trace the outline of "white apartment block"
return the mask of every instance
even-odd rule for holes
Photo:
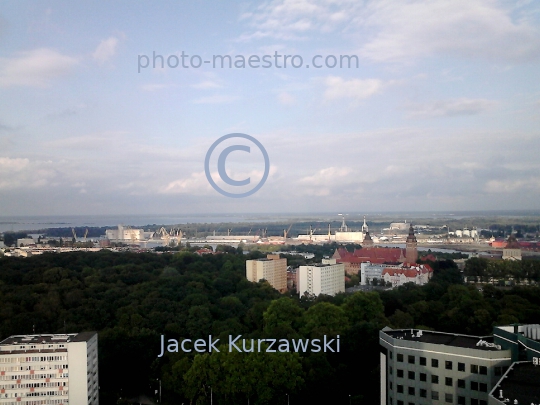
[[[328,262],[314,265],[300,266],[298,272],[298,291],[301,297],[304,293],[317,296],[321,294],[330,295],[332,296],[345,291],[345,271],[344,264],[339,264]]]
[[[258,282],[263,279],[270,283],[272,287],[281,292],[287,291],[287,259],[282,258],[278,255],[269,254],[266,259],[246,260],[246,278],[252,282]]]
[[[60,334],[25,335],[14,335],[0,342],[0,405],[99,405],[98,378],[98,337],[96,332],[82,332],[84,333]]]

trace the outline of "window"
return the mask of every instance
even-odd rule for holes
[[[494,372],[495,376],[501,376],[502,374],[502,367],[495,367]]]
[[[426,382],[427,380],[427,374],[425,373],[420,373],[420,381]]]
[[[427,397],[427,390],[423,389],[420,389],[420,393],[419,391],[420,397],[425,398]]]
[[[423,366],[426,366],[427,363],[426,362],[427,359],[424,357],[420,357],[419,360],[420,363],[419,364]]]
[[[415,364],[415,356],[409,355],[408,358],[408,363],[411,364]]]
[[[453,365],[452,361],[445,361],[445,369],[448,370],[452,370]]]
[[[389,352],[389,358],[392,359],[393,359],[393,352]]]
[[[393,373],[393,369],[390,365],[389,370],[389,374],[392,375]]]
[[[439,393],[436,391],[432,391],[432,399],[434,400],[438,400],[439,398]]]
[[[389,389],[392,390],[393,389],[393,385],[391,380],[389,383]]]
[[[458,371],[463,372],[465,372],[465,363],[458,362]]]
[[[457,400],[458,405],[466,405],[466,401],[465,397],[461,396],[458,396],[458,402]]]
[[[408,394],[412,396],[416,395],[415,394],[415,388],[413,387],[408,387]]]
[[[397,369],[397,377],[403,378],[404,374],[404,370],[400,369]]]
[[[479,391],[483,392],[487,392],[487,384],[485,383],[480,383],[479,386]]]
[[[397,357],[397,361],[399,362],[403,362],[403,354],[399,354],[398,352]]]
[[[431,359],[431,366],[437,368],[439,363],[438,360],[439,359]]]
[[[434,384],[438,384],[439,382],[439,377],[436,375],[432,375],[431,378],[431,382]]]
[[[398,383],[397,388],[397,392],[399,393],[403,393],[403,385],[399,385]]]
[[[477,374],[479,373],[478,366],[478,365],[471,364],[471,373]]]
[[[478,391],[478,382],[472,381],[471,382],[470,386],[471,388],[469,389],[476,391]]]
[[[487,367],[485,366],[480,366],[479,369],[479,373],[483,375],[487,375]]]
[[[453,394],[449,393],[445,393],[445,402],[448,403],[453,403]]]
[[[415,372],[413,371],[409,371],[408,374],[408,378],[411,380],[415,380]]]
[[[457,383],[458,388],[465,388],[465,380],[461,379],[459,379],[458,378]]]
[[[402,400],[398,400],[397,403],[397,405],[404,405],[403,401]]]
[[[445,380],[445,385],[448,386],[453,386],[453,379],[450,377],[446,377]]]
[[[478,400],[479,399],[472,398],[471,401],[471,405],[479,405]]]
[[[483,400],[479,400],[479,405],[487,405],[487,401]]]

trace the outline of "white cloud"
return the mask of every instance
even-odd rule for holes
[[[102,64],[109,60],[116,54],[118,45],[119,43],[119,39],[113,36],[101,41],[92,55],[95,60]]]
[[[420,0],[404,2],[397,2],[388,0],[369,1],[367,8],[357,20],[358,25],[376,31],[375,35],[360,48],[363,56],[376,61],[395,61],[406,60],[412,57],[423,57],[431,54],[456,55],[469,58],[486,58],[491,60],[520,61],[536,58],[540,55],[540,35],[539,30],[526,22],[516,22],[512,20],[511,9],[505,9],[500,2],[492,0]]]
[[[238,99],[238,97],[236,96],[222,95],[214,95],[212,96],[202,97],[194,100],[193,103],[198,104],[216,104],[229,103],[234,101]]]
[[[57,175],[50,161],[31,161],[27,158],[14,158],[2,157],[0,160],[0,190],[34,188],[43,187],[49,184],[52,179]]]
[[[285,92],[280,92],[278,95],[278,99],[281,104],[286,105],[291,105],[295,103],[295,97],[290,94],[291,93]]]
[[[377,93],[383,88],[383,81],[376,79],[358,79],[344,80],[343,78],[335,76],[330,76],[325,79],[326,90],[324,95],[327,100],[333,100],[341,98],[350,98],[359,100],[368,98]]]
[[[191,176],[187,178],[179,179],[169,182],[165,187],[160,190],[160,193],[165,194],[208,194],[212,190],[210,184],[209,184],[204,171],[202,172],[197,172],[191,173]]]
[[[326,33],[330,31],[340,31],[346,33],[348,38],[356,39],[356,44],[359,54],[370,60],[386,62],[406,61],[435,54],[459,56],[469,58],[485,58],[491,60],[517,62],[535,59],[540,56],[540,33],[525,9],[519,10],[520,16],[516,19],[515,8],[507,7],[505,2],[493,0],[412,0],[408,1],[382,0],[367,0],[362,2],[354,0],[275,0],[264,4],[252,12],[241,16],[253,29],[240,37],[244,40],[274,38],[286,40],[307,38],[315,33]]]
[[[496,194],[501,193],[514,193],[520,191],[530,190],[540,192],[540,177],[531,177],[527,179],[499,180],[491,180],[486,183],[484,190],[488,193],[492,193]]]
[[[141,89],[144,91],[150,92],[162,90],[171,86],[167,85],[168,84],[146,84],[141,86]]]
[[[20,52],[14,57],[0,59],[0,87],[20,86],[41,87],[45,87],[49,86],[52,80],[68,75],[78,63],[77,59],[60,53],[56,50],[45,48],[41,48],[30,51]]]
[[[222,86],[216,82],[214,81],[208,80],[206,80],[200,83],[190,86],[197,89],[204,89],[204,90],[208,89],[212,89],[221,88]]]
[[[440,100],[429,103],[408,105],[407,109],[410,111],[410,117],[418,117],[422,118],[429,117],[455,116],[462,115],[476,115],[491,110],[497,105],[496,101],[485,99],[480,99],[458,98],[460,99]]]

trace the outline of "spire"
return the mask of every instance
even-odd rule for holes
[[[368,233],[368,227],[366,221],[366,217],[364,214],[363,219],[362,232],[364,233]]]
[[[414,232],[414,227],[413,229],[412,222],[409,228],[409,233],[407,238],[407,242],[417,242]]]

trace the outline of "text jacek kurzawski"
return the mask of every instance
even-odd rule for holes
[[[229,352],[235,351],[240,352],[265,352],[269,353],[282,352],[340,352],[340,335],[330,339],[324,334],[323,339],[252,339],[241,339],[243,335],[238,335],[234,337],[229,335],[228,344]],[[216,346],[221,339],[213,339],[211,335],[208,336],[208,340],[202,339],[184,339],[179,341],[175,339],[170,339],[166,340],[164,335],[161,335],[161,350],[158,357],[162,357],[165,352],[175,353],[180,351],[187,352],[195,351],[200,353],[213,351],[220,352]]]

